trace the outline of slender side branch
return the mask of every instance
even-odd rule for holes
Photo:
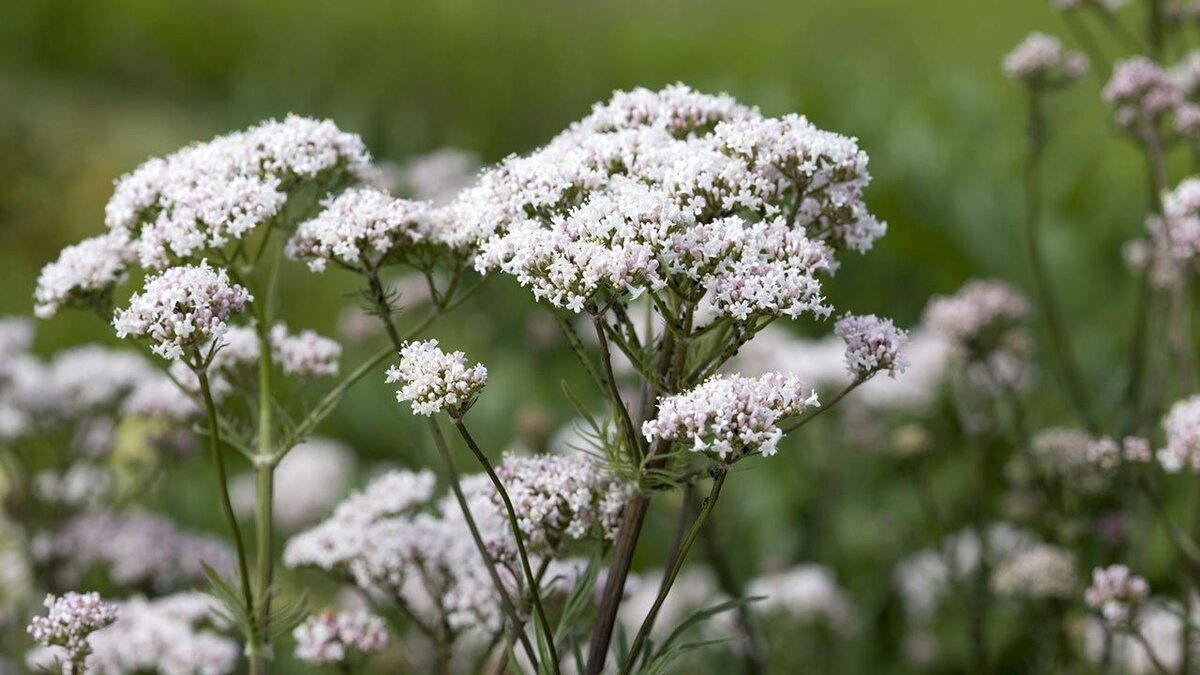
[[[1061,382],[1073,407],[1088,429],[1094,432],[1097,428],[1080,371],[1064,327],[1060,311],[1045,263],[1041,245],[1042,218],[1041,163],[1045,141],[1045,118],[1042,106],[1043,90],[1034,83],[1028,89],[1028,104],[1025,172],[1026,192],[1025,232],[1027,249],[1043,317],[1049,331],[1050,341],[1061,367]]]
[[[443,458],[450,481],[451,489],[463,512],[466,523],[478,550],[484,561],[491,579],[500,597],[502,607],[513,626],[513,630],[531,662],[535,667],[538,662],[536,653],[522,627],[523,625],[515,606],[496,568],[496,563],[488,551],[462,491],[460,477],[444,437],[435,419],[429,417],[428,422],[431,434],[439,452]]]
[[[656,618],[682,567],[687,555],[709,516],[712,512],[728,474],[728,468],[721,464],[714,471],[713,484],[700,512],[683,542],[651,608],[644,620],[631,646],[630,651],[620,671],[621,675],[628,675],[633,672],[640,651]]]
[[[229,495],[226,470],[221,445],[218,417],[205,367],[199,367],[196,372],[209,425],[209,434],[211,450],[218,475],[223,513],[229,525],[235,545],[240,581],[246,613],[248,617],[253,617],[254,605],[246,554],[239,525]],[[252,653],[259,647],[256,627],[251,624],[250,649]]]
[[[517,516],[508,493],[496,473],[490,461],[480,448],[463,423],[461,415],[454,413],[452,418],[456,428],[478,461],[482,465],[493,485],[502,499],[514,537],[523,572],[528,584],[532,602],[543,632],[549,655],[552,660],[551,669],[555,674],[559,672],[557,651],[552,627],[549,622],[542,603],[537,577],[531,567]]]

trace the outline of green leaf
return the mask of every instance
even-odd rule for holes
[[[701,623],[717,615],[763,599],[766,596],[754,596],[730,600],[698,611],[690,615],[676,627],[660,647],[661,650],[667,650],[673,642]]]
[[[599,557],[594,557],[589,561],[585,570],[566,600],[559,620],[559,624],[554,634],[555,644],[561,643],[568,634],[574,622],[589,606],[599,569]]]

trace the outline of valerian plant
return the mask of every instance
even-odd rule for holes
[[[825,288],[845,259],[868,251],[887,229],[864,204],[868,159],[855,140],[817,127],[801,115],[770,117],[725,95],[711,96],[679,85],[617,93],[541,148],[503,160],[437,203],[398,198],[387,192],[360,138],[327,122],[289,116],[152,159],[120,179],[105,212],[106,232],[66,249],[39,277],[35,313],[46,320],[66,309],[92,310],[152,355],[137,361],[140,379],[155,383],[142,405],[167,405],[206,439],[217,479],[215,491],[233,553],[200,564],[216,599],[216,624],[238,631],[252,674],[269,672],[278,636],[294,630],[300,660],[351,671],[389,644],[384,618],[399,614],[427,640],[435,669],[447,671],[465,659],[535,672],[659,672],[695,645],[679,638],[702,620],[734,611],[741,631],[754,637],[740,581],[724,576],[720,589],[729,599],[680,618],[668,639],[652,638],[691,549],[701,537],[736,463],[770,462],[782,439],[882,372],[904,373],[907,333],[877,316],[844,316],[834,331],[846,346],[831,358],[849,377],[823,400],[803,372],[730,373],[729,362],[777,320],[834,315]],[[471,407],[487,393],[488,370],[422,334],[496,275],[516,279],[557,325],[606,411],[598,415],[567,387],[590,447],[574,454],[502,457],[480,445],[471,429]],[[400,359],[385,372],[399,399],[426,421],[449,492],[437,498],[433,472],[391,471],[339,504],[325,521],[291,538],[281,558],[288,567],[315,567],[361,590],[377,615],[361,611],[307,613],[303,601],[283,602],[276,581],[276,473],[294,449],[299,454],[351,385],[381,371],[389,355]],[[364,306],[379,324],[389,344],[342,376],[340,345],[311,331],[290,332],[285,319],[291,301],[276,282],[285,258],[320,274],[334,267],[356,275]],[[706,483],[709,495],[695,508],[685,499],[668,565],[629,642],[612,638],[632,584],[631,566],[654,495]],[[121,604],[118,619],[81,621],[63,646],[36,621],[30,630],[64,669],[92,668],[108,632],[134,631],[152,605]],[[427,317],[398,326],[398,299],[384,277],[405,269],[426,283]],[[764,590],[804,582],[829,594],[828,615],[848,626],[850,612],[826,574],[797,571],[757,583]],[[252,527],[242,522],[225,465],[231,451],[250,461],[254,475]],[[461,474],[445,426],[472,454],[482,473]],[[337,378],[316,401],[294,396],[298,381]],[[180,636],[200,630],[185,619]],[[747,663],[763,657],[752,647]]]

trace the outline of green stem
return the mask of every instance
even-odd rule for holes
[[[254,605],[246,554],[240,530],[228,491],[227,474],[221,444],[218,417],[209,382],[206,367],[197,367],[195,371],[198,379],[209,426],[210,446],[214,463],[217,469],[221,498],[222,509],[230,529],[235,544],[241,589],[247,617],[254,617]],[[248,643],[248,652],[253,655],[261,650],[258,631],[252,624],[249,628]]]
[[[601,363],[604,369],[601,376],[604,385],[606,385],[613,410],[614,417],[619,419],[626,436],[631,458],[640,464],[643,455],[642,446],[635,428],[617,386],[612,366],[612,358],[607,339],[603,319],[598,315],[592,315],[592,321],[601,351]]]
[[[258,365],[258,413],[255,463],[256,481],[256,575],[258,590],[257,624],[261,635],[262,647],[258,654],[251,653],[252,672],[264,674],[268,672],[271,657],[270,632],[271,601],[274,571],[273,528],[273,475],[277,464],[273,442],[273,416],[272,379],[273,357],[266,308],[270,295],[268,290],[268,295],[256,303],[256,329],[260,353]]]
[[[506,510],[517,548],[524,575],[528,583],[532,602],[540,625],[551,660],[551,671],[557,674],[559,670],[559,665],[553,629],[549,622],[542,603],[537,579],[531,567],[517,516],[508,493],[496,473],[490,461],[480,448],[465,426],[460,415],[452,412],[452,418],[456,428],[478,461],[482,465],[490,480],[500,496]]]
[[[1041,160],[1045,143],[1045,116],[1042,107],[1042,92],[1036,85],[1028,89],[1028,105],[1025,179],[1026,183],[1026,245],[1043,316],[1049,331],[1051,345],[1061,366],[1061,382],[1073,407],[1090,431],[1097,430],[1083,380],[1066,332],[1045,263],[1041,246],[1042,219]]]
[[[628,655],[620,671],[620,675],[629,675],[634,669],[638,655],[658,614],[682,567],[688,552],[694,543],[716,503],[728,474],[728,468],[722,465],[714,469],[714,479],[710,492],[680,549],[665,579],[649,612],[645,618],[632,644]]]
[[[436,421],[431,416],[428,421],[431,434],[446,466],[452,491],[462,511],[469,530],[500,598],[502,606],[528,657],[535,668],[538,662],[536,654],[527,636],[522,628],[523,624],[496,568],[496,563],[488,551],[462,491],[458,472],[444,437]]]

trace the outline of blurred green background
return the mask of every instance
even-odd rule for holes
[[[327,118],[363,136],[376,158],[398,161],[448,145],[475,151],[489,162],[543,143],[615,89],[683,82],[705,92],[726,91],[770,114],[805,113],[820,127],[859,137],[872,162],[868,204],[891,225],[889,235],[867,257],[848,259],[829,289],[839,309],[885,314],[912,326],[930,294],[953,291],[968,276],[999,276],[1028,288],[1029,273],[1021,242],[1023,93],[998,70],[1002,55],[1033,28],[1065,36],[1064,26],[1046,0],[741,0],[567,1],[223,0],[5,0],[0,16],[0,314],[30,314],[36,272],[65,245],[99,232],[112,181],[148,157],[288,112]],[[1047,155],[1048,257],[1092,386],[1103,389],[1128,330],[1123,320],[1134,289],[1121,265],[1120,244],[1141,232],[1147,190],[1134,151],[1113,132],[1094,77],[1053,99],[1052,144]],[[734,483],[719,519],[732,521],[739,567],[750,573],[756,560],[817,560],[830,564],[871,615],[887,593],[886,564],[914,546],[912,526],[896,526],[917,508],[902,485],[882,479],[892,467],[822,455],[819,439],[810,455],[779,456],[781,471]],[[570,420],[555,374],[576,369],[567,352],[530,348],[526,317],[537,310],[504,280],[434,332],[488,364],[495,384],[514,395],[484,397],[477,414],[491,444],[508,443],[517,420],[543,413],[554,427]],[[365,456],[412,464],[421,462],[408,440],[418,429],[379,380],[358,386],[325,431],[350,440]],[[292,325],[332,333],[339,307],[353,302],[354,280],[334,273],[316,277],[291,264],[285,278],[284,312]],[[69,313],[39,325],[38,350],[46,353],[68,344],[115,338],[96,318]],[[848,654],[847,672],[879,672],[895,665],[895,640],[876,635],[871,620],[860,639],[872,648]],[[171,507],[182,520],[220,525],[186,485]],[[1059,398],[1048,383],[1036,415],[1047,423],[1059,416]],[[837,508],[827,514],[806,508],[820,491],[835,493]],[[673,516],[665,510],[657,527],[669,532]]]

